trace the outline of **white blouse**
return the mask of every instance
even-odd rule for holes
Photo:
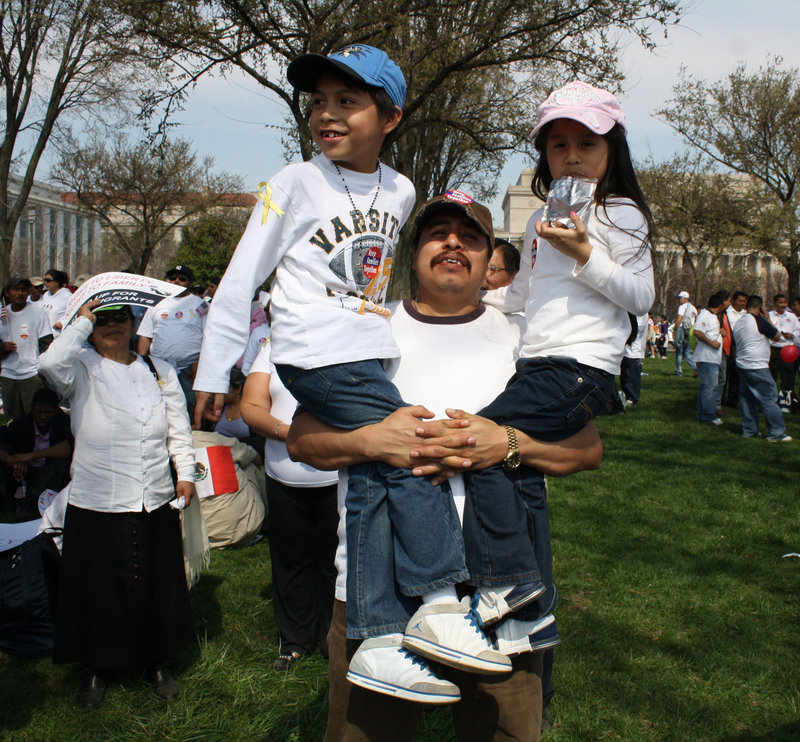
[[[171,456],[181,481],[194,481],[195,465],[194,451],[185,400],[174,369],[159,359],[152,359],[159,377],[158,384],[146,363],[139,356],[134,363],[124,364],[104,358],[91,347],[83,347],[93,328],[91,320],[79,316],[52,344],[40,360],[40,372],[70,401],[72,430],[75,437],[75,446],[71,470],[72,480],[69,501],[74,506],[104,512],[151,512],[175,497],[169,464]]]

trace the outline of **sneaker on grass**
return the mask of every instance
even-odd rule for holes
[[[438,704],[457,703],[460,699],[460,691],[454,683],[436,677],[423,659],[404,649],[402,645],[403,637],[399,633],[366,639],[352,657],[346,678],[352,683],[369,690],[407,700],[425,703]]]
[[[466,597],[459,603],[440,603],[423,605],[412,617],[407,626],[403,642],[405,648],[425,658],[463,671],[484,674],[502,674],[511,671],[511,661],[504,655],[491,648],[488,640],[478,625],[477,619],[470,609],[470,599]]]
[[[545,650],[560,643],[560,638],[556,629],[555,618],[551,613],[535,621],[519,620],[511,617],[500,623],[489,632],[488,636],[493,647],[507,656],[512,656],[528,652]]]
[[[783,435],[769,436],[765,439],[770,443],[785,442],[790,442],[793,440],[791,436],[785,434]]]
[[[545,586],[540,582],[514,586],[494,587],[481,587],[477,589],[472,600],[472,610],[476,615],[482,628],[486,628],[496,623],[509,614],[522,608],[530,603],[545,591]]]

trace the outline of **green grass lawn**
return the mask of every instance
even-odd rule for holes
[[[800,738],[800,559],[782,559],[783,553],[800,551],[800,417],[786,418],[794,443],[776,444],[739,437],[738,412],[730,409],[722,428],[695,422],[696,379],[674,377],[671,359],[645,361],[642,401],[635,410],[597,421],[606,446],[603,469],[550,482],[555,574],[561,597],[556,617],[563,643],[556,651],[551,729],[544,738],[553,742],[589,740],[732,742],[797,742]],[[0,740],[321,740],[326,714],[326,662],[317,655],[304,660],[286,675],[270,670],[277,648],[272,612],[268,544],[263,541],[245,549],[213,553],[211,567],[192,593],[199,642],[177,670],[182,697],[170,706],[159,701],[142,679],[122,677],[111,683],[105,705],[89,714],[76,707],[77,669],[0,655]],[[454,740],[446,710],[424,714],[416,739],[433,742]]]

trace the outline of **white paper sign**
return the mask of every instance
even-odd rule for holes
[[[184,291],[185,287],[145,276],[116,272],[106,272],[94,276],[82,284],[71,297],[61,321],[65,328],[73,319],[82,305],[91,300],[97,299],[102,302],[99,306],[120,305],[139,305],[147,307],[153,306],[165,298],[176,295]]]

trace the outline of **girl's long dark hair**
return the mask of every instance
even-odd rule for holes
[[[615,124],[603,137],[607,142],[609,150],[607,168],[596,189],[596,202],[602,206],[609,224],[616,226],[610,219],[606,210],[607,200],[616,197],[626,197],[633,201],[644,216],[649,233],[643,242],[643,248],[648,249],[652,247],[655,236],[655,223],[650,209],[636,177],[624,130],[619,124]],[[548,191],[553,179],[546,156],[546,142],[554,121],[551,121],[540,130],[535,137],[534,144],[539,156],[531,187],[534,195],[546,202]]]

